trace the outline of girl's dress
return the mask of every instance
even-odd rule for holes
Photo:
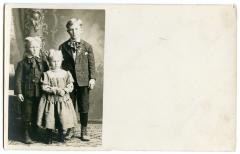
[[[77,125],[77,120],[76,113],[74,109],[72,101],[69,94],[73,89],[73,83],[74,81],[70,72],[61,69],[56,71],[52,70],[43,73],[43,74],[42,80],[41,78],[43,94],[40,100],[39,106],[38,113],[37,125],[44,128],[53,129],[66,129],[74,127]],[[63,89],[66,93],[62,96],[60,96],[57,92],[56,94],[56,89]]]

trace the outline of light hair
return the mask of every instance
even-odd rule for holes
[[[47,59],[49,62],[53,60],[54,58],[58,58],[62,60],[63,60],[63,56],[61,50],[51,49],[47,52]]]
[[[70,19],[67,23],[66,26],[67,29],[71,26],[75,24],[80,25],[78,26],[82,26],[82,21],[79,19],[74,18]]]
[[[31,44],[39,44],[37,45],[41,46],[42,42],[41,38],[37,36],[33,37],[26,37],[24,41],[25,41],[25,48],[29,48],[27,47]]]

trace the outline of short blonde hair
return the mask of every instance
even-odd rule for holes
[[[28,48],[29,44],[36,44],[40,46],[41,46],[42,42],[41,38],[37,36],[33,37],[26,37],[24,41],[25,41],[25,48]]]
[[[47,52],[47,59],[49,62],[53,60],[54,58],[58,58],[62,60],[63,60],[63,56],[61,50],[51,49]]]
[[[75,24],[80,25],[78,26],[82,26],[82,21],[79,19],[74,18],[70,19],[67,23],[66,26],[67,29],[71,26]]]

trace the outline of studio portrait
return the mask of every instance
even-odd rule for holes
[[[102,138],[103,93],[104,53],[105,19],[105,10],[71,9],[55,9],[33,8],[13,8],[11,11],[10,43],[9,78],[8,113],[8,145],[25,146],[29,147],[46,146],[92,147],[96,147],[101,146]]]

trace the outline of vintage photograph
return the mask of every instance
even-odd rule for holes
[[[10,54],[9,65],[8,117],[7,134],[7,145],[14,146],[24,146],[28,147],[49,146],[90,147],[99,147],[102,143],[102,126],[103,104],[104,43],[105,31],[105,9],[56,9],[34,8],[12,8],[10,19],[10,52],[4,54]]]
[[[9,150],[123,150],[197,151],[234,151],[236,147],[236,120],[237,46],[236,42],[237,26],[237,8],[233,5],[192,5],[122,4],[69,4],[6,4],[4,12],[4,108],[4,149]]]

